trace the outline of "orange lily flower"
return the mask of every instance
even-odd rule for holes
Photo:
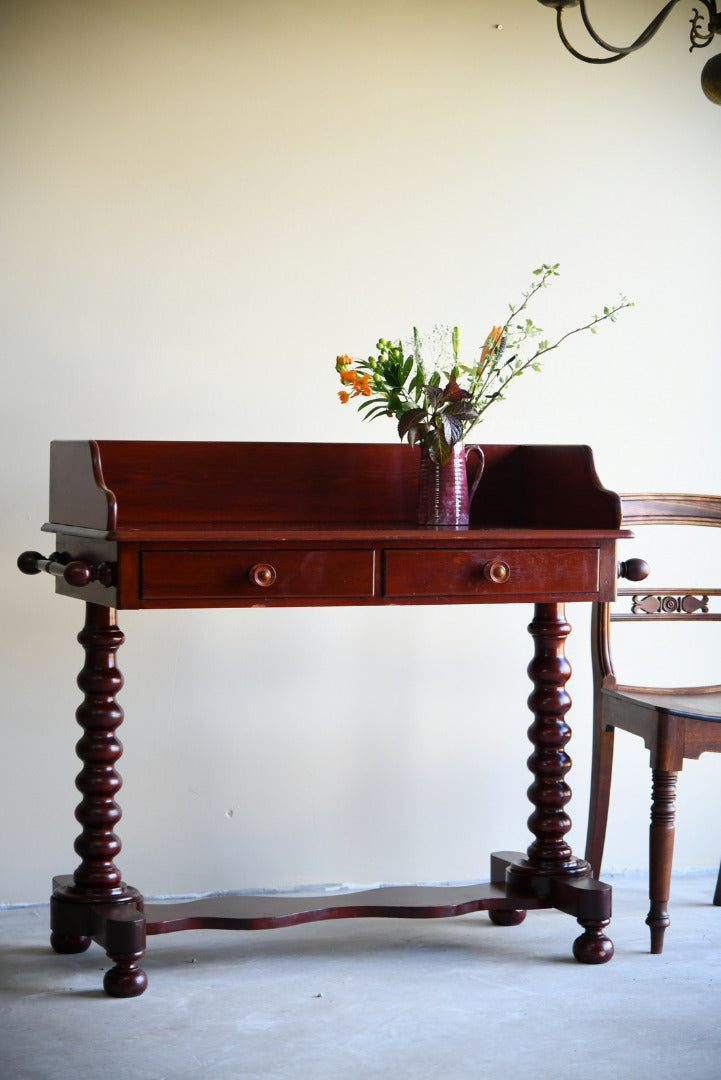
[[[369,381],[370,377],[367,373],[362,376],[359,376],[354,372],[353,387],[354,391],[351,397],[355,397],[360,395],[368,397],[372,393]]]

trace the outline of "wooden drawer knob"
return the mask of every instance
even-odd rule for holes
[[[273,585],[277,578],[276,569],[270,564],[260,563],[252,566],[249,572],[249,577],[252,583],[263,588],[267,588]]]
[[[639,558],[632,558],[628,560],[617,563],[617,576],[631,581],[640,581],[645,579],[650,574],[650,567],[645,561]]]
[[[489,581],[495,584],[504,584],[510,577],[510,568],[508,564],[501,560],[493,560],[486,563],[483,568],[483,575]]]

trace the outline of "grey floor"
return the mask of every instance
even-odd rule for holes
[[[81,956],[57,956],[47,949],[47,907],[0,911],[0,1077],[4,1080],[205,1080],[404,1078],[550,1080],[559,1077],[612,1080],[721,1080],[721,909],[710,905],[715,876],[695,872],[674,878],[672,921],[663,956],[651,956],[647,950],[645,876],[613,877],[615,958],[603,967],[585,967],[571,960],[570,948],[577,929],[574,919],[554,911],[531,912],[521,927],[497,928],[482,914],[429,922],[369,920],[326,923],[259,933],[193,932],[152,938],[145,964],[150,986],[141,999],[109,1000],[100,989],[105,956],[97,946]]]

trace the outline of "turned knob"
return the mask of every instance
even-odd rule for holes
[[[94,582],[98,582],[106,587],[111,587],[115,581],[115,564],[104,562],[92,565],[80,560],[68,561],[68,556],[55,551],[47,558],[35,551],[26,551],[19,556],[17,562],[18,568],[25,574],[31,575],[45,572],[56,577],[61,577],[70,585],[77,588],[82,588]]]
[[[34,551],[25,551],[17,559],[18,570],[27,575],[40,574],[43,568],[44,557],[41,553]]]
[[[265,588],[272,586],[276,580],[277,576],[275,568],[270,564],[259,563],[252,566],[249,572],[249,577],[252,583],[260,587]]]
[[[493,560],[486,563],[483,568],[483,574],[486,579],[495,584],[502,584],[509,580],[510,574],[510,568],[508,564],[501,560]]]
[[[84,587],[91,583],[95,578],[95,568],[81,561],[75,560],[66,564],[62,575],[65,581],[69,584],[76,587]]]
[[[643,559],[637,558],[633,558],[618,563],[617,572],[617,577],[633,581],[642,581],[650,574],[650,567]]]

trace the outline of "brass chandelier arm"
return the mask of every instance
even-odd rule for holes
[[[670,0],[641,33],[629,46],[619,47],[609,44],[595,30],[590,21],[584,0],[540,0],[547,6],[554,6],[557,10],[557,30],[560,38],[566,49],[576,58],[584,62],[594,64],[608,64],[619,60],[643,47],[653,38],[680,0]],[[592,57],[584,55],[571,44],[563,28],[563,13],[566,7],[573,7],[580,6],[581,17],[588,34],[597,45],[613,55],[606,57]],[[691,43],[690,49],[706,47],[713,39],[717,30],[721,30],[721,15],[717,14],[716,0],[698,0],[706,8],[708,29],[705,33],[701,28],[703,17],[697,8],[693,8],[690,37]]]
[[[608,64],[622,59],[628,54],[624,52],[608,57],[589,57],[581,53],[572,46],[564,31],[562,23],[562,8],[557,8],[557,31],[560,39],[568,52],[576,58],[586,63],[595,64]]]
[[[616,47],[604,41],[594,29],[587,14],[585,0],[580,0],[580,7],[582,20],[590,36],[600,47],[615,55],[608,57],[595,58],[587,56],[581,53],[572,46],[565,33],[562,23],[562,16],[565,5],[558,5],[557,10],[557,27],[559,36],[567,50],[575,57],[587,63],[604,64],[615,62],[636,51],[649,42],[659,29],[679,0],[671,0],[642,32],[632,44],[626,47]],[[699,1],[706,4],[706,0]]]
[[[608,57],[590,57],[583,54],[573,47],[565,34],[562,23],[562,8],[557,8],[557,31],[560,39],[568,52],[576,58],[586,63],[595,64],[607,64],[615,62],[622,59],[627,55],[627,51]]]
[[[589,34],[598,45],[607,51],[619,54],[619,58],[638,50],[650,41],[660,28],[679,0],[670,0],[633,43],[627,47],[620,48],[607,44],[597,33],[592,26],[586,10],[585,0],[580,0],[581,17]]]

